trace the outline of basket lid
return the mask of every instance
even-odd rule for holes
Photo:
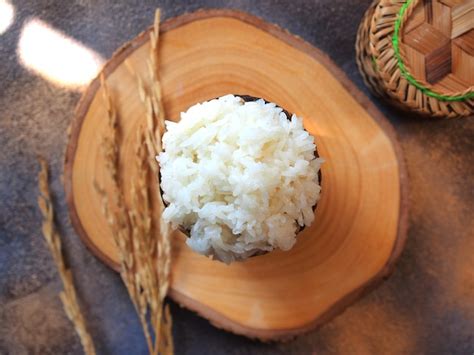
[[[386,89],[413,108],[424,108],[429,107],[429,111],[442,111],[445,116],[452,112],[460,115],[472,114],[474,107],[474,1],[434,0],[428,1],[410,0],[403,2],[392,0],[381,0],[375,10],[371,23],[369,38],[372,54]]]

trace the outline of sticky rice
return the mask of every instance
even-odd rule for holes
[[[163,213],[164,220],[171,223],[175,228],[179,227],[188,234],[187,245],[198,253],[214,257],[227,263],[277,249],[288,250],[294,246],[297,233],[305,226],[310,226],[314,219],[313,208],[319,199],[321,190],[318,175],[322,159],[315,157],[316,146],[313,137],[303,127],[302,120],[294,115],[290,119],[277,105],[260,100],[248,102],[237,96],[228,95],[207,102],[195,104],[182,114],[179,122],[166,121],[166,132],[163,137],[163,151],[157,158],[160,165],[160,182],[164,200],[167,206]]]

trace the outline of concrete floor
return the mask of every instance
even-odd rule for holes
[[[67,141],[67,128],[81,91],[62,88],[25,69],[16,54],[22,28],[32,19],[41,20],[107,58],[124,42],[130,40],[152,22],[155,7],[162,7],[166,18],[204,7],[229,7],[244,10],[288,29],[326,52],[363,91],[367,93],[355,64],[354,42],[357,27],[370,1],[322,0],[318,1],[246,0],[225,1],[209,0],[181,1],[39,0],[35,1],[11,0],[15,13],[14,22],[0,37],[0,354],[82,354],[80,343],[64,313],[57,294],[61,287],[56,271],[40,232],[40,215],[37,209],[36,155],[41,154],[51,162],[53,191],[58,210],[58,222],[65,239],[65,250],[76,278],[80,296],[89,326],[100,354],[146,354],[146,346],[131,304],[118,276],[92,255],[79,240],[70,224],[61,181],[63,154]],[[424,119],[394,110],[370,96],[394,125],[399,135],[406,159],[410,181],[410,226],[407,244],[392,277],[377,289],[320,329],[283,344],[263,344],[217,329],[191,312],[172,304],[176,354],[474,354],[474,118],[448,120]]]

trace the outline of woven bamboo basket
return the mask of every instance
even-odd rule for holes
[[[406,1],[394,0],[376,0],[369,7],[359,27],[356,43],[356,59],[364,81],[374,94],[387,100],[400,107],[433,117],[459,117],[472,115],[474,111],[474,1],[446,0],[433,0],[429,1],[411,0]]]

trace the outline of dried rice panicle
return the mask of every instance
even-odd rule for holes
[[[164,203],[160,200],[156,206],[152,203],[157,187],[149,183],[152,177],[156,179],[158,172],[158,165],[154,157],[161,151],[161,138],[164,128],[164,114],[161,96],[161,88],[158,78],[158,58],[157,54],[159,33],[160,11],[156,11],[154,28],[150,35],[151,45],[150,58],[147,63],[151,84],[147,88],[144,82],[129,63],[125,63],[132,74],[136,77],[139,97],[145,107],[146,124],[138,129],[134,148],[136,171],[130,191],[124,191],[124,186],[120,174],[120,122],[113,99],[104,76],[101,76],[102,91],[108,118],[107,132],[103,139],[102,146],[106,169],[111,188],[107,191],[96,183],[95,187],[102,199],[103,212],[112,231],[121,261],[121,275],[141,321],[150,354],[173,354],[171,326],[171,316],[168,308],[162,307],[168,290],[171,259],[170,228],[161,218]],[[125,201],[125,193],[129,194],[131,203],[127,206]],[[148,323],[149,318],[154,338],[154,343]],[[156,223],[155,215],[160,216],[159,224]]]
[[[96,354],[92,338],[87,329],[84,318],[81,312],[78,302],[71,271],[67,267],[62,253],[61,238],[55,226],[54,219],[54,210],[48,185],[48,169],[47,162],[43,159],[39,157],[39,161],[41,169],[38,178],[39,188],[38,205],[41,211],[43,217],[42,228],[43,235],[46,241],[58,270],[64,289],[59,295],[66,313],[73,324],[82,344],[85,354],[92,355]]]

